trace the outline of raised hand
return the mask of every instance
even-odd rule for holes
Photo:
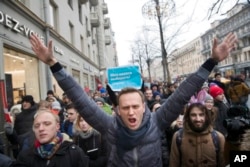
[[[219,45],[218,42],[216,38],[214,39],[213,44],[212,53],[211,57],[218,62],[222,61],[223,60],[229,55],[230,51],[234,48],[236,43],[237,43],[238,40],[235,34],[231,33],[229,33]]]
[[[50,66],[54,65],[57,61],[56,59],[53,55],[52,46],[52,41],[49,41],[49,43],[47,47],[46,47],[36,35],[31,35],[30,38],[30,42],[32,46],[32,49],[35,53],[38,59],[39,59],[46,64],[48,64]]]

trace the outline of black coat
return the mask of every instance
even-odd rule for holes
[[[215,101],[214,104],[214,106],[218,108],[218,111],[216,115],[214,129],[220,132],[226,137],[228,133],[226,128],[225,127],[224,128],[223,121],[228,118],[227,112],[229,108],[229,104],[225,104],[225,103],[219,101]]]
[[[94,130],[92,134],[89,136],[85,138],[83,138],[79,135],[74,136],[74,140],[77,145],[81,148],[82,148],[85,153],[89,156],[89,167],[105,167],[107,163],[107,159],[106,150],[107,148],[105,139],[102,137],[100,133]]]
[[[37,104],[34,105],[30,107],[32,108],[30,108],[26,110],[22,109],[21,113],[20,113],[17,115],[16,116],[14,124],[14,129],[19,137],[19,135],[22,135],[26,133],[31,131],[32,129],[33,124],[34,116],[37,110]]]
[[[84,153],[81,148],[80,148],[73,143],[68,141],[64,141],[61,145],[57,151],[52,157],[50,160],[44,159],[41,158],[38,154],[34,148],[24,151],[20,153],[17,160],[14,164],[13,167],[88,167],[88,158]]]

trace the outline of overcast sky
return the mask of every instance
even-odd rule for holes
[[[141,32],[142,26],[149,23],[149,20],[142,16],[142,6],[150,0],[105,0],[108,6],[108,16],[111,20],[111,25],[113,30],[115,34],[115,40],[117,44],[117,52],[120,65],[125,65],[129,64],[129,60],[131,60],[131,46],[137,34]],[[206,30],[210,28],[210,23],[219,17],[214,17],[208,21],[207,16],[209,8],[211,7],[212,3],[218,0],[211,0],[207,1],[203,0],[184,0],[180,2],[183,4],[177,4],[176,12],[177,12],[183,15],[183,19],[192,16],[193,21],[188,25],[188,29],[186,29],[184,34],[182,35],[182,39],[185,39],[183,43],[186,43],[205,32]],[[226,3],[234,4],[236,0],[227,0]],[[181,19],[176,21],[181,23]],[[181,0],[174,0],[177,1]]]

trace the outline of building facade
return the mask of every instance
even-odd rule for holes
[[[170,54],[171,60],[169,63],[169,68],[171,77],[173,81],[180,78],[184,78],[191,73],[197,70],[201,64],[202,63],[204,62],[204,58],[201,54],[201,39],[202,38],[198,37],[186,44],[180,48],[176,49]]]
[[[216,37],[220,43],[226,35],[230,32],[236,33],[239,40],[237,46],[233,49],[228,58],[218,64],[215,68],[214,72],[220,72],[224,76],[228,76],[240,74],[242,73],[246,75],[247,79],[250,79],[250,4],[239,4],[232,10],[228,14],[226,19],[214,21],[211,25],[211,28],[199,37],[191,41],[185,45],[173,51],[170,55],[171,59],[169,60],[169,64],[170,74],[173,81],[180,77],[182,78],[197,70],[202,63],[211,56],[211,51],[213,40]]]
[[[220,63],[215,70],[222,73],[223,77],[224,76],[236,75],[242,73],[246,75],[249,80],[250,74],[249,76],[250,70],[250,4],[239,4],[229,13],[226,19],[216,21],[212,24],[211,29],[206,32],[201,36],[202,40],[202,54],[206,58],[210,57],[211,53],[212,40],[215,36],[219,39],[220,43],[226,35],[230,32],[236,33],[239,40],[238,45],[234,48],[229,57]]]
[[[48,67],[39,61],[35,56],[31,48],[29,41],[29,35],[35,34],[47,45],[50,39],[53,41],[53,51],[55,56],[64,67],[75,79],[82,87],[88,91],[94,91],[98,83],[102,82],[103,78],[101,74],[105,73],[106,67],[111,67],[118,66],[118,62],[115,44],[114,34],[111,27],[111,20],[107,17],[108,9],[107,4],[102,0],[45,0],[38,1],[26,0],[0,0],[0,64],[0,79],[5,81],[7,98],[8,103],[10,106],[18,102],[23,95],[31,95],[38,101],[45,98],[47,90],[51,89],[55,91],[60,97],[63,93],[54,79]]]

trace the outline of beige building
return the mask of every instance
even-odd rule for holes
[[[202,63],[204,62],[204,56],[201,55],[201,39],[202,38],[198,37],[197,38],[191,41],[180,48],[179,48],[175,50],[170,54],[171,60],[169,63],[169,68],[171,77],[173,81],[179,77],[184,77],[197,70],[201,64]]]
[[[206,32],[201,36],[202,40],[202,53],[206,58],[210,57],[211,53],[212,39],[216,36],[220,41],[230,32],[236,33],[239,40],[238,44],[235,48],[231,53],[229,57],[219,64],[215,70],[219,72],[224,76],[229,75],[236,75],[242,73],[246,75],[249,80],[250,74],[250,18],[250,4],[239,4],[228,14],[227,18],[223,20],[219,20],[212,23],[211,29]]]
[[[47,90],[52,89],[61,97],[62,91],[52,76],[48,67],[37,60],[31,48],[28,37],[32,34],[36,34],[46,45],[50,39],[53,41],[53,52],[56,57],[64,67],[84,89],[92,91],[96,89],[98,83],[104,81],[104,74],[107,67],[111,67],[118,66],[118,62],[116,50],[116,45],[111,25],[111,20],[107,17],[108,9],[108,5],[102,0],[69,0],[65,1],[59,0],[41,0],[37,1],[29,0],[14,0],[10,1],[0,0],[0,50],[2,54],[0,54],[0,79],[5,82],[7,98],[9,105],[13,105],[24,95],[28,94],[34,96],[36,101],[45,98]]]

